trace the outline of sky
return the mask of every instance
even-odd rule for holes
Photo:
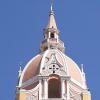
[[[15,100],[15,92],[17,83],[19,67],[21,63],[22,68],[24,68],[28,61],[33,57],[39,53],[39,48],[41,40],[42,42],[43,36],[43,28],[45,28],[47,24],[48,20],[48,13],[50,10],[50,0],[0,0],[0,96],[1,100]],[[66,55],[67,55],[73,59],[78,65],[84,64],[84,70],[86,74],[87,82],[87,83],[92,95],[92,100],[99,100],[100,98],[100,66],[100,0],[54,0],[54,8],[57,25],[60,31],[60,39],[64,41],[66,49]]]

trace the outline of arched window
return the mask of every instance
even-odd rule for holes
[[[48,98],[61,98],[61,81],[59,77],[60,76],[54,75],[53,75],[49,77],[48,86]]]

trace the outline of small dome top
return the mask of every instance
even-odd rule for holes
[[[70,58],[64,54],[59,50],[53,49],[49,49],[47,50],[43,53],[36,56],[30,60],[23,71],[20,79],[21,83],[23,83],[32,78],[35,76],[39,75],[41,69],[43,69],[40,67],[44,67],[44,66],[49,60],[53,52],[55,53],[57,61],[63,66],[64,66],[67,71],[68,76],[69,76],[74,80],[81,84],[83,87],[84,82],[82,74],[77,64]],[[40,63],[44,62],[43,63],[43,64]]]

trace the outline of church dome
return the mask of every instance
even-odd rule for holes
[[[60,33],[56,23],[55,16],[54,16],[55,14],[53,10],[53,2],[51,5],[51,9],[49,14],[49,18],[47,26],[43,31],[44,31],[44,37],[40,45],[40,53],[34,57],[28,62],[22,72],[21,67],[20,68],[18,78],[18,85],[16,91],[17,89],[17,97],[16,95],[17,100],[50,100],[48,99],[57,100],[84,100],[84,98],[90,100],[90,94],[87,88],[84,70],[82,65],[82,70],[80,70],[79,66],[69,57],[64,53],[65,49],[64,42],[60,40]]]
[[[23,71],[20,79],[21,83],[22,84],[27,81],[33,78],[41,73],[41,71],[43,68],[48,62],[53,52],[54,53],[55,53],[56,58],[60,65],[65,67],[65,69],[67,72],[66,71],[66,76],[70,76],[72,80],[82,85],[80,86],[83,86],[84,82],[83,77],[81,71],[78,66],[74,61],[59,50],[55,49],[49,49],[47,50],[43,53],[39,54],[30,60],[26,66],[25,67]]]
[[[58,32],[59,33],[56,23],[53,10],[51,9],[49,16],[49,19],[48,24],[45,30],[44,31],[44,39],[41,43],[40,48],[40,52],[42,52],[30,60],[26,66],[25,67],[21,75],[20,80],[20,86],[24,87],[23,86],[23,83],[25,87],[25,83],[26,84],[31,82],[31,84],[34,88],[38,83],[38,75],[42,75],[42,71],[43,73],[45,70],[43,69],[46,69],[49,62],[52,58],[54,53],[54,59],[56,59],[59,69],[63,70],[61,74],[65,72],[65,76],[68,76],[72,78],[70,79],[79,85],[79,83],[81,87],[82,86],[84,85],[84,78],[81,71],[80,70],[77,64],[70,58],[63,53],[65,48],[64,45],[64,43],[60,40],[59,36]],[[47,74],[47,77],[50,73],[48,74],[49,69],[50,70],[48,67],[48,70],[46,70],[46,73],[43,74]],[[52,71],[53,69],[51,67]]]

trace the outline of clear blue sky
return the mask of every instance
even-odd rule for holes
[[[15,89],[17,82],[17,78],[18,74],[19,64],[22,63],[23,67],[30,59],[38,53],[39,49],[39,45],[41,41],[43,38],[43,27],[44,29],[47,24],[48,18],[48,12],[50,8],[50,0],[0,0],[0,100],[14,100],[15,98]],[[61,33],[60,36],[63,41],[64,41],[66,48],[66,54],[76,61],[76,63],[80,66],[81,62],[85,65],[85,69],[88,86],[90,88],[92,95],[92,100],[99,100],[100,98],[100,45],[100,0],[55,0],[54,5],[56,19],[59,29]]]

